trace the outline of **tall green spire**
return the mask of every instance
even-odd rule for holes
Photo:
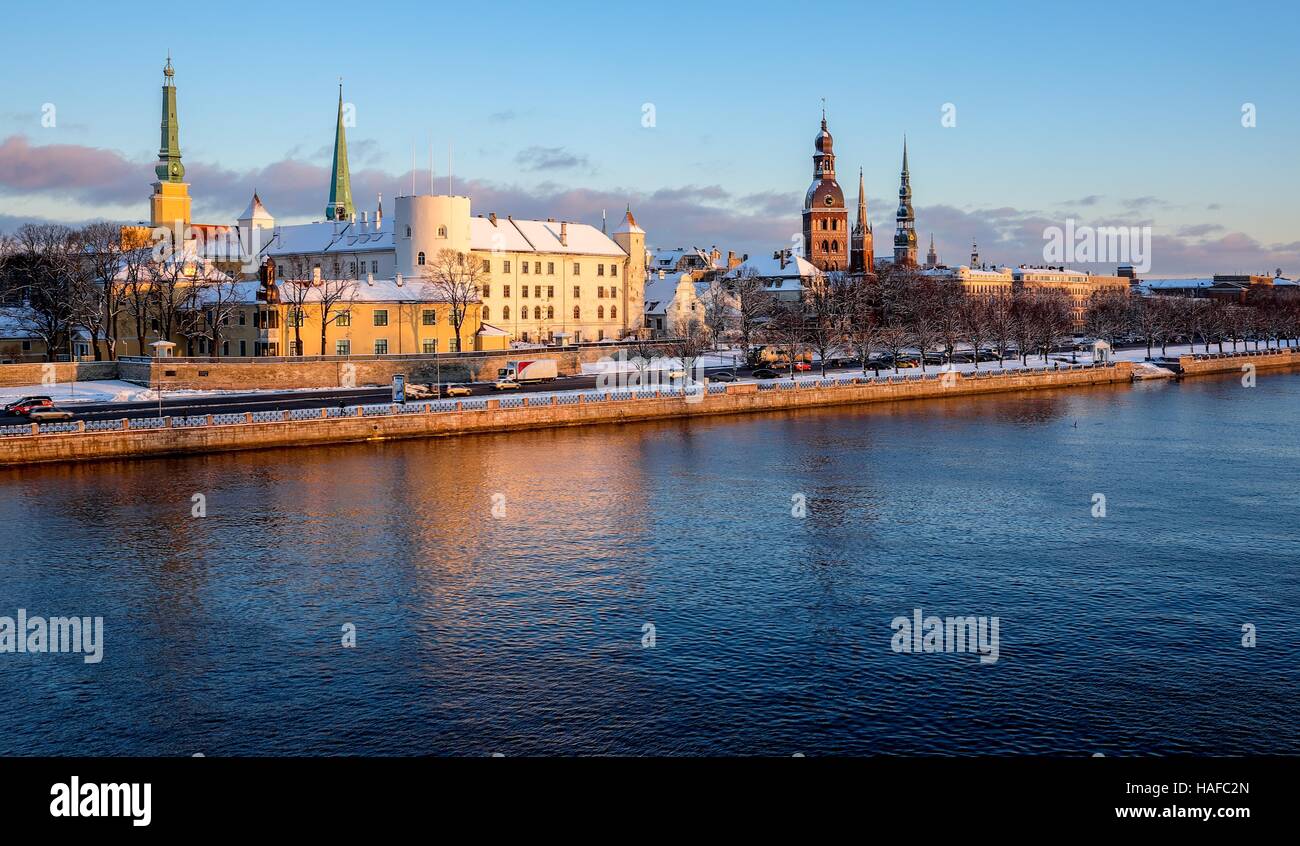
[[[179,143],[179,127],[177,109],[177,101],[173,67],[169,54],[164,70],[161,133],[161,141],[159,153],[159,161],[155,168],[155,172],[160,181],[179,183],[183,181],[185,169],[181,161],[181,153]]]
[[[327,219],[331,220],[346,221],[351,219],[355,212],[351,194],[350,175],[348,164],[342,92],[342,85],[340,81],[338,109],[331,190],[326,212]]]

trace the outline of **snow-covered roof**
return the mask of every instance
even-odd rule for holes
[[[273,223],[274,219],[255,192],[248,207],[238,220],[242,221],[249,220],[255,224],[259,222],[268,224]]]
[[[682,274],[666,273],[662,279],[656,274],[650,274],[645,286],[644,297],[644,312],[648,314],[655,314],[665,312],[668,306],[676,296],[676,291],[682,279]]]
[[[334,254],[393,250],[392,226],[385,223],[384,228],[376,230],[373,222],[348,222],[337,224],[331,221],[273,227],[259,254],[271,256],[313,254]]]
[[[524,236],[535,252],[593,255],[625,256],[624,252],[611,238],[594,226],[570,222],[566,224],[554,221],[518,220],[508,219]],[[491,248],[490,244],[481,245],[472,241],[470,246],[474,249],[486,250]],[[565,242],[561,243],[562,228],[566,234]]]
[[[486,336],[495,336],[508,337],[509,333],[499,328],[487,323],[482,323],[480,328],[476,334]]]
[[[346,280],[349,286],[339,298],[339,302],[429,302],[438,301],[435,290],[424,278],[403,278],[399,284],[396,278],[378,279]],[[331,282],[326,286],[309,284],[305,302],[318,302],[327,286],[332,294],[337,294],[343,282]],[[289,286],[298,284],[290,282],[277,282],[282,302],[297,301],[297,297],[289,295]]]
[[[1209,278],[1178,278],[1174,279],[1143,279],[1142,287],[1154,290],[1169,289],[1205,288],[1214,285],[1214,280]]]
[[[0,312],[0,339],[15,339],[28,340],[38,338],[38,335],[25,327],[14,309],[6,309]]]
[[[629,208],[626,212],[623,221],[619,227],[615,230],[614,234],[644,234],[645,230],[638,225]]]
[[[760,277],[767,279],[811,278],[822,275],[822,271],[810,262],[799,256],[786,256],[784,268],[781,259],[770,254],[762,254],[756,256],[752,255],[745,261],[728,271],[726,275],[729,278],[737,277],[747,268],[751,268]]]

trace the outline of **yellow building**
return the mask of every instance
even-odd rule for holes
[[[1015,290],[1053,288],[1064,290],[1070,297],[1076,332],[1085,328],[1087,312],[1092,294],[1103,291],[1113,291],[1127,297],[1130,290],[1130,280],[1119,276],[1095,275],[1062,267],[1030,267],[1022,266],[1011,271]]]

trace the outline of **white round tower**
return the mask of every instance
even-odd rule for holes
[[[394,239],[396,271],[406,277],[418,277],[433,265],[439,252],[449,250],[467,254],[470,250],[470,198],[462,196],[432,195],[397,197],[394,224]]]

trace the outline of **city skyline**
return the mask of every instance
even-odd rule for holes
[[[880,45],[854,55],[839,33],[822,33],[832,72],[819,80],[757,66],[742,72],[711,50],[635,50],[598,72],[562,52],[541,56],[526,38],[494,54],[489,78],[471,58],[475,39],[448,39],[433,60],[369,36],[387,17],[348,32],[362,44],[335,67],[279,61],[274,50],[257,54],[232,74],[230,49],[200,40],[171,38],[181,102],[182,144],[197,220],[232,221],[256,188],[278,220],[319,220],[328,193],[338,77],[358,119],[348,133],[354,196],[358,209],[410,186],[427,187],[430,147],[438,190],[446,190],[448,145],[452,146],[457,191],[471,194],[476,211],[525,216],[551,213],[592,224],[633,204],[655,247],[712,246],[754,254],[786,245],[799,230],[800,197],[807,183],[807,154],[825,96],[842,176],[864,167],[871,223],[890,230],[903,133],[908,135],[919,241],[934,235],[941,262],[959,263],[976,240],[987,260],[1008,264],[1033,263],[1042,250],[1042,229],[1065,223],[1153,226],[1153,276],[1284,270],[1300,265],[1292,197],[1298,176],[1285,164],[1298,117],[1285,106],[1284,50],[1260,49],[1270,36],[1196,8],[1163,26],[1161,40],[1093,44],[1077,72],[1048,67],[1030,76],[1021,67],[1049,56],[1071,56],[1100,25],[1065,30],[1057,42],[1015,40],[1017,25],[953,10],[945,26],[967,25],[967,39],[933,38],[943,49],[897,43],[885,35],[917,23],[915,11],[876,18],[836,8],[830,14],[847,22],[872,22]],[[22,81],[27,69],[0,59],[0,80],[20,96],[0,118],[0,230],[31,220],[137,220],[143,216],[156,155],[157,80],[170,35],[125,26],[90,8],[49,51],[50,64],[86,68],[86,40],[121,37],[129,61],[114,60],[115,75],[92,78],[73,73]],[[711,11],[678,29],[639,29],[578,12],[566,19],[566,36],[582,44],[621,44],[682,33],[745,45],[761,29],[760,20]],[[1219,49],[1252,48],[1250,63],[1200,72],[1193,52],[1171,48],[1188,31],[1208,32],[1212,23]],[[1127,12],[1133,33],[1154,33],[1157,11]],[[312,38],[343,37],[326,15],[306,27]],[[520,32],[545,32],[552,24],[519,9]],[[877,80],[865,93],[850,82],[855,68]],[[293,23],[272,14],[258,24],[278,33]],[[201,17],[178,11],[176,30],[197,26]],[[1147,93],[1122,85],[1142,67]],[[712,62],[707,78],[689,71],[698,60]],[[557,68],[554,74],[528,75],[538,61]],[[1245,104],[1255,109],[1256,126],[1242,126]],[[15,16],[18,37],[32,24]]]

